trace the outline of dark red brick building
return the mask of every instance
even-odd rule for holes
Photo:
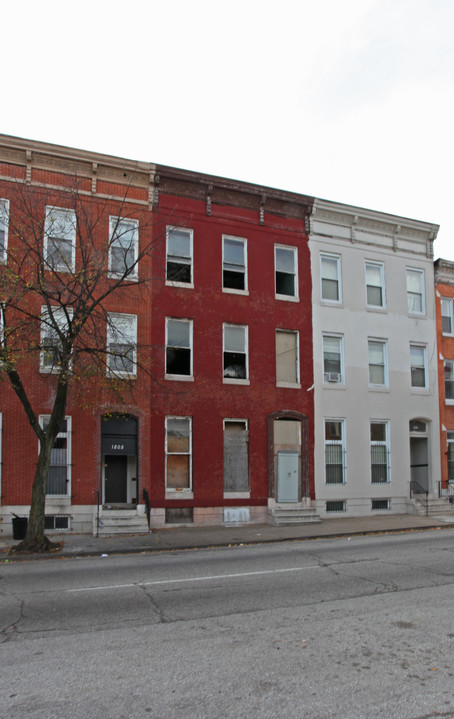
[[[112,323],[105,329],[107,349],[118,346],[117,327],[127,339],[127,355],[116,368],[132,391],[117,393],[96,374],[81,393],[73,381],[66,411],[67,418],[55,446],[49,474],[46,507],[48,527],[85,531],[146,531],[148,515],[151,526],[178,523],[226,523],[280,520],[280,513],[310,514],[314,496],[313,453],[313,371],[310,263],[307,230],[312,198],[191,172],[18,139],[0,135],[0,259],[7,268],[24,191],[33,199],[33,211],[42,224],[44,254],[57,242],[66,257],[68,279],[81,268],[80,213],[97,215],[92,227],[94,242],[111,242],[105,282],[113,281],[119,256],[126,262],[146,249],[128,286],[108,299],[104,309]],[[1,438],[1,532],[10,533],[12,511],[23,515],[28,508],[39,443],[6,379],[0,386]],[[45,350],[21,365],[34,410],[43,423],[51,411],[55,381]],[[53,237],[50,227],[60,227],[59,237]],[[116,239],[119,226],[127,240]],[[106,374],[112,361],[106,354]]]

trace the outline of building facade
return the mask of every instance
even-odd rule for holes
[[[104,303],[105,373],[120,379],[119,392],[98,373],[79,391],[75,361],[65,420],[53,449],[47,487],[46,514],[48,528],[78,531],[146,531],[149,527],[182,523],[228,523],[279,520],[279,512],[313,513],[314,489],[313,444],[313,368],[310,258],[307,229],[313,200],[305,196],[146,163],[141,163],[0,135],[0,242],[4,272],[11,264],[19,225],[24,226],[25,206],[45,263],[63,262],[57,269],[70,282],[82,272],[87,235],[95,248],[110,247],[104,261],[105,283],[114,282],[125,264],[134,262],[134,270],[121,292],[109,295]],[[39,444],[20,403],[5,379],[0,394],[2,462],[0,520],[1,532],[10,533],[11,513],[27,513]],[[32,342],[40,350],[19,365],[34,411],[45,426],[55,397],[55,349],[44,307]],[[83,229],[90,219],[90,232]],[[52,315],[60,322],[57,308]]]
[[[315,401],[315,485],[317,510],[322,517],[341,512],[351,516],[370,515],[379,512],[403,513],[416,510],[409,498],[421,492],[436,493],[440,474],[436,327],[433,285],[433,244],[438,226],[315,199],[311,221],[310,241],[312,266]]]
[[[435,263],[435,286],[437,322],[438,350],[440,426],[441,430],[440,439],[441,460],[440,495],[454,496],[454,335],[453,312],[454,290],[454,263],[443,259],[437,259]]]

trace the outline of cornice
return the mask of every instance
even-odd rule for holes
[[[433,244],[439,229],[439,225],[411,219],[382,212],[323,200],[315,199],[310,220],[310,228],[312,236],[329,237],[352,243],[373,244],[390,246],[394,251],[403,250],[423,254],[429,258],[433,258]]]
[[[450,285],[454,286],[454,262],[453,262],[439,258],[434,262],[435,278],[435,284],[441,283]]]

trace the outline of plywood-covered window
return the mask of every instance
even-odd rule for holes
[[[166,489],[171,490],[182,491],[191,489],[192,481],[192,455],[191,418],[187,417],[166,417]]]
[[[249,492],[249,474],[248,443],[249,439],[247,421],[245,420],[224,420],[224,492]]]
[[[278,384],[299,384],[298,341],[298,333],[294,331],[280,330],[276,330],[276,380]]]

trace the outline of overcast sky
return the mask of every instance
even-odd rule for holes
[[[85,1],[24,0],[3,5],[0,53],[3,86],[0,131],[8,134],[239,179],[440,224],[434,255],[454,260],[453,174],[454,170],[454,0],[231,0],[223,2],[201,0]]]

